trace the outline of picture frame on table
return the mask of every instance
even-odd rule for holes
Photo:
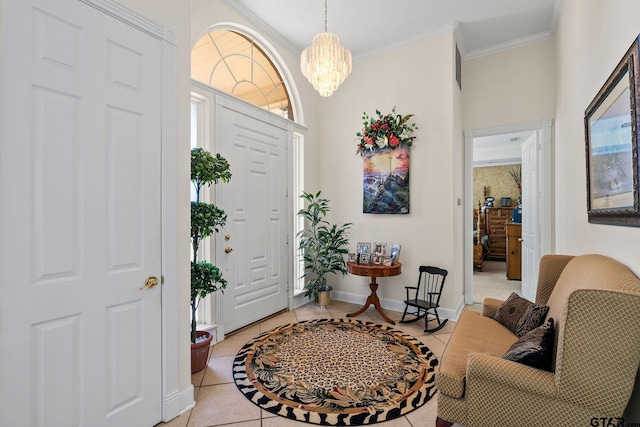
[[[375,242],[373,245],[373,253],[378,256],[381,257],[385,256],[385,254],[387,250],[387,243]]]
[[[381,265],[382,261],[382,256],[379,255],[375,253],[370,256],[370,260],[371,264],[376,265]]]
[[[382,261],[382,265],[387,266],[392,266],[392,260],[390,256],[384,256]]]
[[[390,253],[390,257],[393,265],[397,264],[399,261],[401,249],[401,245],[396,244],[392,244],[394,245],[391,245]]]
[[[356,262],[357,258],[356,253],[348,253],[348,262]]]
[[[591,223],[639,227],[640,223],[640,212],[638,154],[638,148],[640,113],[640,78],[639,41],[638,36],[585,111],[584,125],[585,131],[587,204],[588,221]]]
[[[368,253],[363,253],[361,254],[360,255],[360,259],[359,264],[361,264],[368,265],[370,262],[370,257]]]
[[[371,252],[371,242],[357,242],[357,248],[356,253],[359,254],[370,254]]]

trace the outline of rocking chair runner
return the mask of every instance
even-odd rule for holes
[[[440,320],[437,310],[442,291],[448,271],[437,267],[429,266],[419,266],[419,278],[417,286],[409,286],[405,287],[406,291],[405,309],[400,323],[409,323],[424,318],[425,324],[425,332],[434,332],[442,328],[446,323],[448,319]],[[428,327],[428,321],[437,321],[438,325],[430,330]],[[405,321],[405,316],[409,314],[416,317]],[[413,307],[416,311],[407,313],[409,307]],[[429,319],[429,312],[432,311],[435,318]]]

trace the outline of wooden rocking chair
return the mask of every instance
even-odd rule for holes
[[[440,320],[437,310],[442,291],[448,271],[437,267],[429,266],[419,266],[419,278],[417,286],[411,286],[405,287],[406,291],[405,309],[400,323],[409,323],[424,318],[425,324],[425,332],[434,332],[442,328],[446,323],[448,319]],[[431,321],[437,321],[438,325],[433,328],[429,329],[428,324]],[[411,315],[415,317],[405,321],[406,315]],[[429,319],[429,312],[432,311],[434,318]],[[414,311],[408,312],[409,307],[413,307]]]

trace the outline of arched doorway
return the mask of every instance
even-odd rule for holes
[[[221,185],[215,191],[216,204],[224,208],[228,215],[227,227],[211,246],[211,261],[220,267],[228,283],[226,293],[215,296],[215,302],[205,303],[203,313],[199,313],[199,321],[210,325],[218,342],[225,334],[289,306],[295,291],[295,278],[300,276],[293,236],[297,234],[299,223],[294,220],[301,184],[303,128],[295,124],[303,121],[296,88],[286,66],[270,45],[261,37],[248,29],[230,24],[219,24],[207,29],[194,46],[192,53],[192,128],[192,144],[221,154],[229,160],[234,176],[230,183]]]

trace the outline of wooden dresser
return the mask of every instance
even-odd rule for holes
[[[485,227],[486,233],[489,239],[489,252],[486,259],[506,261],[506,234],[505,223],[511,221],[511,219],[513,208],[496,207],[494,208],[485,208]]]
[[[520,223],[512,223],[508,222],[506,225],[507,245],[507,279],[514,280],[521,280],[521,267],[522,263],[521,246],[521,235],[522,237],[521,228],[522,228]]]

